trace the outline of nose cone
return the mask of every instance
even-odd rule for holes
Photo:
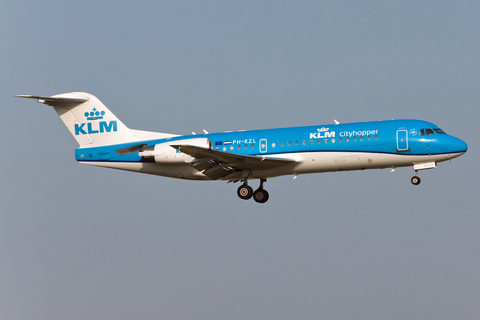
[[[456,138],[457,142],[456,143],[456,147],[458,148],[459,152],[465,153],[468,149],[468,146],[467,145],[463,140]]]
[[[449,142],[449,147],[453,153],[458,153],[462,154],[466,152],[468,148],[467,144],[462,140],[458,138],[454,137],[451,137],[451,139]]]

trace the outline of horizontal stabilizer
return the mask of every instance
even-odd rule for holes
[[[24,95],[17,95],[14,97],[18,97],[38,100],[38,102],[55,107],[56,106],[60,107],[63,106],[67,106],[78,105],[87,101],[89,100],[85,99],[79,98],[55,97],[40,96]]]

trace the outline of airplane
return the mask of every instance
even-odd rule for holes
[[[129,129],[94,95],[82,92],[73,92],[50,96],[16,95],[16,97],[35,99],[39,102],[53,107],[80,146],[75,152],[76,161],[83,164],[189,180],[217,180],[242,183],[237,190],[237,195],[244,200],[253,199],[258,203],[265,203],[269,198],[269,194],[264,188],[264,183],[270,178],[292,174],[294,179],[301,174],[390,168],[392,172],[398,167],[412,166],[415,174],[411,179],[412,185],[419,185],[421,181],[417,171],[436,168],[438,163],[459,157],[467,151],[467,144],[460,139],[447,134],[435,124],[420,120],[391,120],[340,124],[336,119],[333,124],[299,127],[208,133],[205,129],[203,134],[179,135]],[[260,185],[255,191],[248,185],[251,179],[260,180]]]

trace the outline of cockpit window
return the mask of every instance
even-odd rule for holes
[[[441,134],[445,134],[445,131],[441,130],[443,129],[438,128],[434,129],[427,128],[423,129],[420,129],[420,135],[423,136],[428,136],[430,134],[440,133]]]
[[[442,133],[444,133],[443,130],[439,129],[435,129],[435,131],[429,128],[424,128],[426,129],[421,129],[420,131],[420,135],[428,135],[435,134],[435,132]],[[442,132],[440,132],[436,130],[440,130]]]

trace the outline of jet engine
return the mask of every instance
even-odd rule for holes
[[[183,153],[172,147],[172,145],[187,145],[200,147],[208,149],[212,149],[212,141],[207,138],[191,138],[193,139],[188,139],[171,141],[158,144],[151,146],[145,147],[139,150],[139,154],[142,158],[142,162],[169,163],[183,163],[187,160],[193,158],[188,155]]]

